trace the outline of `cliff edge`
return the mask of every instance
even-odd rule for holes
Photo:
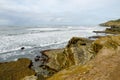
[[[119,80],[120,72],[119,65],[120,67],[120,53],[119,55],[120,51],[120,35],[116,36],[108,36],[101,38],[98,39],[91,43],[90,47],[88,49],[92,50],[94,55],[89,59],[91,60],[85,61],[87,62],[81,65],[81,62],[80,62],[77,64],[71,66],[62,70],[59,72],[55,74],[51,77],[46,80]]]

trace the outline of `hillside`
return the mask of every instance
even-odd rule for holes
[[[120,19],[116,19],[118,20],[113,20],[100,24],[102,26],[115,27],[120,27]]]

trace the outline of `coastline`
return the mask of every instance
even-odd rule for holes
[[[75,80],[81,79],[88,80],[85,78],[90,77],[88,72],[92,72],[94,73],[96,72],[92,71],[92,67],[94,71],[94,69],[93,65],[98,69],[98,68],[99,67],[94,65],[100,65],[96,63],[102,61],[104,61],[99,58],[106,59],[106,56],[99,54],[102,53],[103,55],[104,51],[108,50],[106,51],[111,54],[111,55],[106,53],[108,58],[109,57],[112,55],[115,55],[115,52],[111,53],[109,52],[111,48],[115,51],[117,51],[119,44],[120,40],[119,42],[120,37],[118,34],[119,31],[114,31],[113,29],[115,28],[111,27],[110,26],[110,31],[106,31],[109,29],[107,27],[105,31],[92,31],[95,33],[100,33],[98,34],[104,33],[107,35],[103,36],[99,35],[93,36],[88,37],[90,38],[74,37],[69,40],[68,44],[64,47],[66,48],[56,49],[52,49],[44,50],[39,53],[43,54],[41,56],[37,56],[35,57],[35,61],[31,63],[31,61],[27,62],[30,63],[29,65],[26,64],[27,59],[22,59],[26,61],[23,61],[22,64],[28,65],[24,68],[28,68],[33,71],[32,74],[28,75],[28,73],[22,69],[21,70],[26,73],[25,76],[23,76],[18,79],[16,79],[19,75],[17,75],[15,79],[17,80],[26,80],[27,78],[31,78],[32,75],[33,80],[69,80],[73,80],[77,77],[77,79]],[[10,76],[10,78],[1,77],[6,73],[0,71],[0,79],[8,80],[12,80],[11,76],[14,77],[16,76],[12,76],[12,74],[8,75]],[[10,63],[14,63],[11,65],[14,65],[20,61],[18,60],[23,60],[21,59],[16,60],[18,61],[11,62],[13,61],[9,62],[0,63],[0,67],[1,67],[5,64]],[[92,79],[92,76],[90,80],[94,80],[97,79],[98,76],[96,74],[96,78]],[[7,67],[12,67],[8,65],[3,67],[3,69]],[[13,67],[11,70],[13,71],[17,67]],[[109,74],[109,70],[110,70],[114,71],[111,69],[107,69]],[[108,65],[105,65],[103,69],[107,68],[105,67]],[[104,63],[103,63],[99,66],[104,65]],[[105,76],[101,79],[104,80]],[[74,72],[68,72],[72,70]],[[76,77],[74,74],[78,74],[77,75]],[[18,68],[19,68],[22,66],[20,65]],[[63,76],[68,76],[64,78]],[[82,75],[80,76],[82,77],[78,76],[78,75]],[[110,40],[113,39],[114,41]],[[117,65],[116,62],[115,65]],[[73,77],[71,76],[72,74],[73,76]],[[116,36],[113,35],[115,35],[116,33]],[[106,41],[104,42],[101,41]],[[110,35],[111,33],[112,35]],[[117,56],[119,56],[118,54]],[[114,67],[113,65],[112,67]],[[63,74],[62,72],[63,70]],[[15,73],[14,71],[13,73]],[[92,40],[93,39],[95,40]],[[114,48],[116,49],[113,49]],[[103,53],[102,52],[103,50]],[[111,58],[110,59],[111,61]],[[77,70],[79,71],[76,71]]]

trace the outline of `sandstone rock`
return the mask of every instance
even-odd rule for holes
[[[91,52],[89,48],[90,48],[92,42],[93,41],[85,38],[83,38],[73,37],[68,43],[64,51],[64,53],[66,56],[67,60],[66,64],[68,64],[67,68],[68,67],[72,65],[83,64],[89,60],[94,54],[92,53]]]
[[[33,75],[31,76],[27,76],[24,78],[20,80],[37,80],[37,77]]]
[[[47,56],[48,56],[49,59],[46,65],[53,69],[56,69],[54,70],[58,71],[62,69],[66,68],[72,65],[83,64],[89,60],[94,54],[90,53],[92,52],[87,49],[90,47],[90,46],[92,42],[92,40],[87,39],[83,38],[73,37],[68,43],[68,45],[63,49],[59,49],[46,51],[45,50],[43,54]]]
[[[119,75],[120,76],[119,66],[120,62],[120,35],[116,36],[109,36],[101,38],[98,39],[93,42],[92,43],[91,47],[89,47],[93,52],[93,54],[95,54],[94,58],[93,58],[85,63],[86,64],[80,65],[74,65],[61,71],[54,75],[50,78],[46,79],[49,80],[118,80],[120,79]]]
[[[65,55],[63,53],[64,49],[56,49],[52,50],[48,50],[41,53],[49,58],[48,59],[48,60],[45,65],[45,63],[39,67],[42,68],[40,72],[46,72],[49,74],[45,75],[47,74],[44,75],[43,73],[44,77],[53,75],[55,73],[59,71],[60,69],[61,71],[61,68],[64,63],[65,60],[66,62],[65,57]]]
[[[30,68],[32,64],[31,60],[30,60],[26,58],[20,58],[22,59],[18,59],[17,61],[6,62],[4,63],[0,63],[0,80],[20,80],[26,76],[28,76],[35,75],[35,71],[31,69]]]
[[[59,71],[63,69],[67,68],[73,65],[77,65],[79,64],[83,65],[84,64],[91,59],[93,55],[95,55],[90,47],[92,44],[91,45],[92,41],[93,40],[91,40],[84,38],[73,37],[68,43],[68,45],[63,49],[59,49],[51,50],[43,51],[42,54],[47,56],[48,58],[48,60],[44,66],[47,70],[49,73],[52,73],[51,75],[49,74],[48,75],[50,76]],[[42,70],[41,72],[43,72]]]

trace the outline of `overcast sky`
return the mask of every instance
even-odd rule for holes
[[[112,19],[116,19],[120,18],[120,0],[0,0],[0,25],[96,25],[102,22]]]

